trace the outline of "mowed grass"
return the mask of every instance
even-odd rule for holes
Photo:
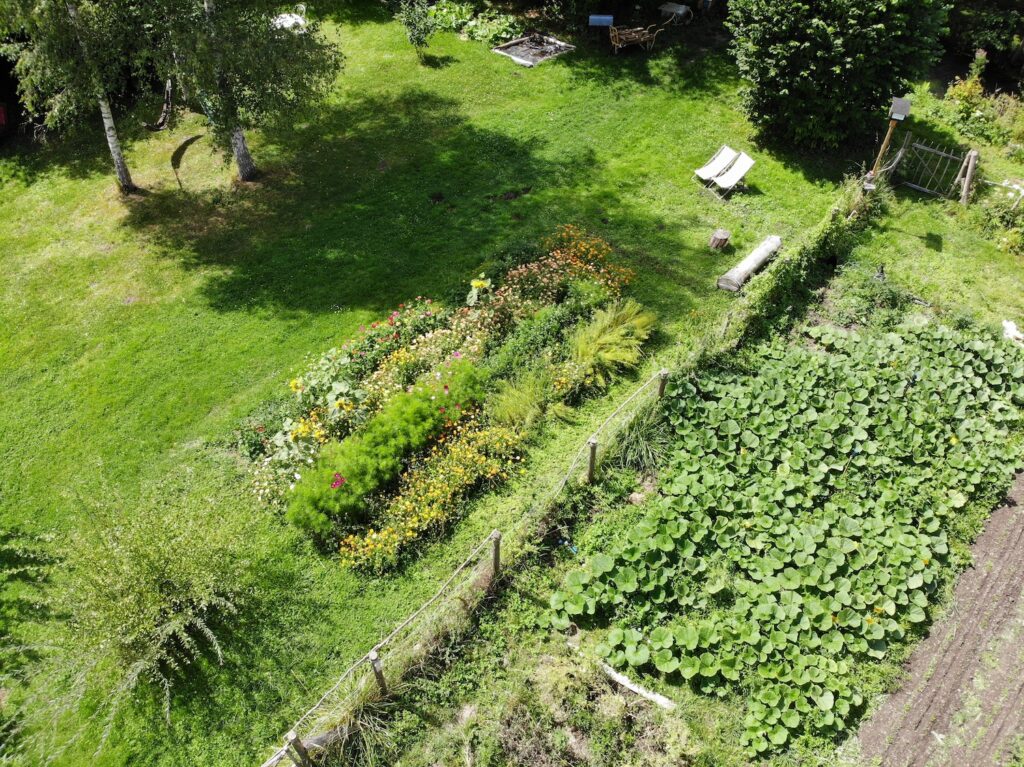
[[[995,197],[1007,194],[1007,190],[984,182],[1024,181],[1024,162],[1014,159],[1004,146],[991,145],[962,135],[946,118],[936,93],[946,86],[942,81],[918,84],[912,94],[916,116],[911,119],[909,129],[932,145],[976,149],[980,152],[979,178],[969,207],[965,208],[957,201],[928,196],[898,185],[895,200],[885,215],[871,225],[867,239],[853,251],[849,260],[850,269],[874,272],[883,265],[889,280],[935,306],[935,310],[948,318],[963,317],[997,329],[1004,318],[1024,326],[1024,259],[1000,245],[1001,236],[983,227],[985,203]]]
[[[125,202],[116,195],[99,131],[62,147],[5,150],[0,156],[0,324],[0,384],[3,388],[0,525],[29,534],[62,534],[89,512],[85,499],[116,495],[128,515],[141,486],[187,472],[212,515],[246,514],[259,518],[259,547],[267,554],[250,609],[225,629],[226,664],[191,675],[178,690],[168,728],[157,705],[141,700],[97,759],[89,743],[63,757],[62,765],[253,764],[337,673],[416,606],[485,532],[513,518],[539,478],[548,478],[628,386],[586,409],[577,424],[553,435],[534,453],[523,485],[475,505],[464,525],[397,576],[369,581],[346,573],[249,496],[245,467],[228,447],[233,427],[262,401],[277,394],[306,358],[339,343],[362,325],[412,296],[451,297],[502,249],[539,241],[561,223],[578,223],[608,239],[638,276],[631,292],[661,316],[666,344],[690,345],[719,323],[732,298],[715,290],[714,279],[769,233],[790,241],[825,213],[845,165],[837,160],[779,155],[756,147],[737,103],[739,82],[711,27],[692,29],[656,54],[613,56],[587,47],[531,70],[447,34],[431,44],[434,67],[419,64],[400,29],[377,4],[365,3],[339,9],[328,21],[348,57],[346,69],[322,112],[291,128],[250,137],[263,180],[237,189],[197,116],[186,117],[172,132],[151,135],[135,129],[139,114],[120,119],[135,179],[148,193]],[[757,157],[749,189],[723,204],[692,181],[691,172],[725,142]],[[733,250],[710,252],[706,240],[718,226],[732,231]]]

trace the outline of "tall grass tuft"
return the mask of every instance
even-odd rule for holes
[[[654,330],[657,318],[633,299],[626,299],[615,303],[604,309],[598,310],[589,324],[576,331],[569,340],[569,359],[577,366],[579,379],[583,381],[584,386],[602,389],[607,388],[617,374],[636,367],[641,360],[643,344]]]

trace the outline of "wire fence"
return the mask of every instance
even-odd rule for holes
[[[312,707],[299,717],[286,735],[283,743],[261,766],[272,767],[289,762],[297,767],[313,767],[312,753],[326,751],[343,743],[356,726],[360,710],[368,705],[388,698],[410,669],[426,660],[439,637],[450,635],[462,624],[468,624],[471,614],[502,572],[502,532],[495,530],[476,545],[432,596],[343,672]],[[559,525],[548,518],[557,500],[574,479],[586,482],[595,482],[598,465],[613,448],[616,436],[656,394],[658,398],[664,396],[670,372],[663,369],[639,386],[608,415],[576,452],[565,471],[547,488],[536,495],[508,540],[528,541],[530,537],[543,537]]]

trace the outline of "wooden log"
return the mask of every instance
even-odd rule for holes
[[[968,165],[966,174],[961,192],[960,203],[965,206],[968,205],[972,185],[978,162],[980,156],[978,150],[970,150],[968,157]]]
[[[735,292],[739,290],[743,284],[777,252],[781,246],[781,238],[773,235],[768,237],[753,251],[738,264],[719,279],[716,285],[721,289]]]
[[[669,374],[669,370],[663,368],[659,373],[658,397],[661,398],[665,395]]]
[[[716,229],[709,242],[709,246],[713,249],[723,249],[728,245],[731,234],[728,230],[720,229]]]
[[[596,458],[598,443],[597,437],[591,437],[587,443],[589,450],[587,476],[587,483],[591,484],[594,482],[596,470]]]

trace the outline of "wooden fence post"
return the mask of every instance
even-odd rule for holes
[[[382,694],[388,696],[388,689],[383,672],[382,663],[375,648],[369,652],[368,657],[375,677]]]
[[[662,369],[659,374],[660,382],[659,380],[658,396],[660,398],[664,397],[666,391],[667,383],[669,376],[669,370],[666,369]]]
[[[971,149],[968,155],[968,165],[961,193],[960,201],[963,206],[968,205],[972,185],[977,165],[980,155],[978,151]]]
[[[496,581],[500,573],[501,557],[501,545],[502,535],[499,530],[492,531],[492,580]]]
[[[285,743],[286,751],[289,747],[293,750],[288,752],[291,759],[298,767],[313,767],[308,753],[302,741],[294,730],[288,732],[286,736]]]
[[[587,476],[587,483],[592,484],[595,478],[598,441],[595,435],[588,440],[589,454]]]

